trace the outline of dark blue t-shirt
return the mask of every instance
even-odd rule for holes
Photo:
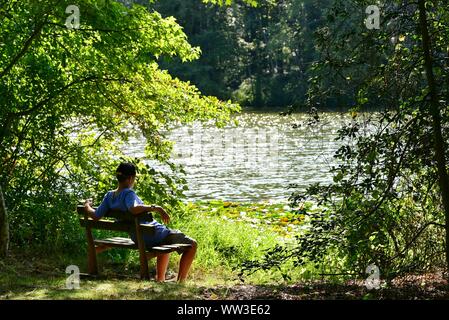
[[[127,188],[115,195],[115,191],[110,191],[106,193],[102,202],[95,212],[95,216],[99,218],[103,217],[109,210],[118,210],[126,212],[137,205],[143,204],[143,202],[132,189]],[[144,240],[147,247],[157,246],[161,243],[164,238],[170,234],[170,229],[158,222],[154,220],[152,221],[141,221],[142,224],[146,224],[154,226],[155,230],[154,234],[150,235],[144,234]],[[131,232],[131,237],[134,242],[136,242],[135,234]]]

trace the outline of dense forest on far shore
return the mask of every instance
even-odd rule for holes
[[[327,15],[332,14],[331,1],[304,1],[298,0],[264,1],[255,8],[238,0],[230,6],[220,7],[194,0],[157,1],[152,7],[164,16],[173,16],[183,28],[191,44],[201,48],[202,54],[199,59],[185,64],[179,59],[164,59],[160,65],[182,79],[194,83],[205,95],[213,95],[225,100],[230,99],[246,107],[250,106],[260,109],[272,109],[276,107],[294,106],[300,109],[306,102],[314,67],[321,55],[320,47],[316,45],[315,37],[326,24]],[[351,98],[341,95],[327,100],[321,109],[345,110],[354,103]]]

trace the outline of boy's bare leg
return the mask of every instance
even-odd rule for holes
[[[195,240],[192,244],[192,247],[191,247],[184,252],[181,257],[180,262],[179,268],[178,279],[179,282],[184,282],[186,279],[197,250],[197,244]]]
[[[161,254],[157,255],[157,259],[156,276],[156,281],[160,282],[164,282],[170,255],[169,253],[165,254]]]

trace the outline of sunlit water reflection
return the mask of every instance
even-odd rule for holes
[[[277,113],[245,113],[235,116],[238,121],[238,126],[232,125],[219,129],[211,125],[198,124],[175,127],[168,136],[175,144],[173,155],[174,162],[184,166],[189,187],[186,193],[189,201],[218,199],[232,201],[286,201],[293,190],[288,188],[289,184],[296,183],[302,191],[311,183],[320,182],[324,183],[332,180],[329,170],[335,162],[333,155],[338,147],[335,138],[341,125],[350,121],[349,116],[336,113],[321,114],[321,122],[316,126],[307,126],[307,114],[296,114],[289,116],[281,116]],[[134,156],[143,156],[144,140],[135,140],[128,152]],[[293,124],[300,125],[294,129]]]

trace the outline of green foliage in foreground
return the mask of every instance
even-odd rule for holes
[[[373,4],[368,0],[334,1],[328,16],[328,26],[317,33],[317,44],[321,51],[328,52],[314,66],[314,77],[309,95],[310,105],[314,106],[333,96],[348,96],[358,102],[352,113],[352,120],[338,130],[337,141],[342,144],[334,155],[337,164],[332,168],[333,183],[311,185],[305,193],[298,189],[291,198],[293,205],[299,205],[306,200],[318,203],[322,210],[308,213],[310,223],[306,232],[298,235],[297,245],[293,249],[277,246],[259,263],[249,264],[249,268],[264,268],[286,261],[292,261],[299,266],[310,263],[327,265],[334,272],[364,274],[371,263],[377,265],[384,277],[391,278],[399,274],[432,271],[443,268],[447,271],[449,267],[449,203],[448,150],[449,130],[449,66],[448,62],[449,30],[449,8],[446,1],[429,1],[407,2],[392,0],[379,1],[382,8],[382,24],[380,30],[368,30],[362,22],[365,14],[360,8]],[[366,104],[380,104],[382,111],[365,117],[358,113]],[[311,124],[319,124],[321,119],[314,110]]]

